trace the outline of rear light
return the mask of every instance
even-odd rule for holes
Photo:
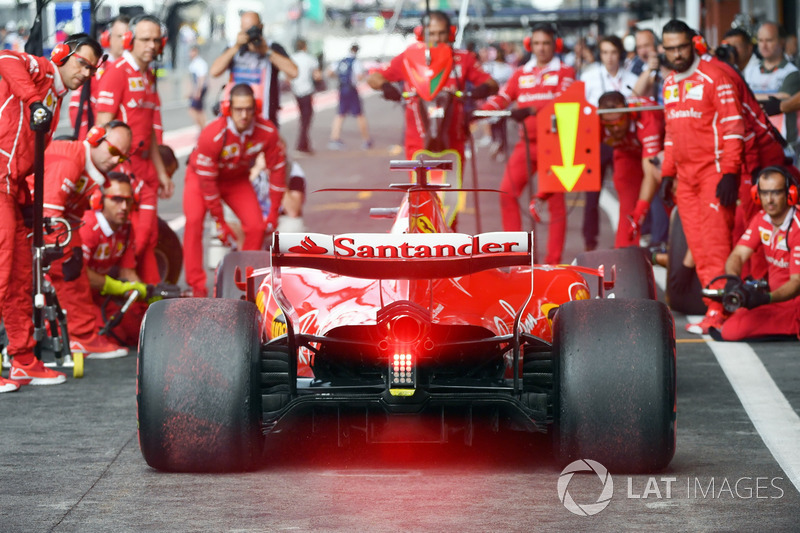
[[[414,387],[416,379],[416,372],[413,355],[409,353],[393,354],[390,377],[392,388],[399,387]]]
[[[433,347],[433,342],[428,336],[431,325],[430,314],[428,310],[410,301],[398,301],[390,304],[378,311],[377,316],[378,322],[384,336],[378,343],[378,348],[387,357],[389,393],[394,396],[412,396],[417,386],[417,369],[419,354],[425,350],[430,351]]]

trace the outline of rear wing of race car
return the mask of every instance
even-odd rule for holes
[[[270,271],[273,297],[285,316],[290,353],[295,353],[297,342],[293,326],[300,323],[297,312],[282,290],[281,281],[281,269],[285,267],[301,267],[327,271],[338,275],[370,279],[389,279],[418,280],[448,278],[464,276],[488,269],[515,266],[530,266],[531,288],[525,302],[516,312],[511,340],[516,360],[520,356],[519,351],[522,313],[533,298],[533,234],[524,232],[498,232],[475,235],[444,233],[375,234],[359,233],[332,235],[313,233],[277,233],[273,235]],[[290,356],[290,375],[296,377],[296,358]],[[292,379],[291,392],[295,392],[296,382]]]
[[[271,250],[271,265],[273,270],[282,267],[304,267],[327,271],[344,276],[374,279],[430,279],[462,276],[483,270],[502,267],[532,265],[532,235],[525,232],[496,232],[474,235],[446,233],[380,234],[356,233],[333,235],[310,233],[275,233]]]

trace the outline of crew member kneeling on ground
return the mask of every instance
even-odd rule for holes
[[[270,121],[259,116],[252,88],[246,84],[238,84],[231,89],[230,100],[222,102],[222,115],[213,121],[201,132],[197,146],[190,157],[186,172],[184,194],[184,211],[186,218],[184,237],[185,278],[196,297],[207,297],[206,273],[203,267],[203,223],[206,212],[210,212],[216,223],[220,240],[226,243],[235,241],[235,236],[225,221],[221,199],[229,205],[241,222],[245,236],[243,250],[256,250],[262,247],[267,227],[277,228],[278,215],[286,185],[286,163],[284,149],[276,128]],[[270,178],[270,213],[265,221],[262,215],[257,196],[248,178],[256,157],[263,152]]]
[[[134,193],[129,176],[119,172],[110,172],[97,209],[85,212],[80,232],[82,243],[83,256],[92,293],[96,326],[99,330],[106,324],[101,311],[106,298],[112,296],[124,297],[131,291],[138,291],[141,300],[146,296],[147,288],[137,274],[132,224],[130,218],[134,202]],[[135,301],[112,333],[126,345],[137,345],[141,321],[148,306],[143,301]],[[111,299],[106,306],[106,318],[119,312],[120,306]]]
[[[759,174],[757,184],[753,187],[755,200],[763,208],[750,222],[748,228],[728,258],[725,267],[726,274],[741,276],[743,264],[756,250],[763,247],[768,263],[769,291],[748,290],[747,286],[740,287],[747,292],[746,306],[737,310],[724,322],[720,332],[710,329],[710,334],[719,340],[737,341],[762,337],[790,335],[800,336],[800,214],[797,207],[798,199],[798,190],[786,169],[779,167],[768,167]],[[737,282],[733,281],[726,286],[726,292],[736,287]]]
[[[106,175],[128,156],[132,139],[131,129],[122,121],[112,121],[106,125],[92,127],[83,141],[53,141],[45,153],[44,188],[44,217],[63,217],[73,224],[71,247],[78,249],[76,259],[69,250],[63,257],[52,262],[48,274],[63,308],[67,311],[71,351],[87,353],[93,359],[104,359],[126,356],[128,350],[98,335],[96,328],[88,277],[82,263],[81,238],[77,225],[90,205],[90,199],[95,190],[104,186]],[[55,242],[56,235],[45,235],[45,242]],[[28,186],[33,190],[34,178],[32,174],[28,179]]]

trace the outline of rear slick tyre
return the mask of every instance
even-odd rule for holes
[[[155,302],[146,312],[140,335],[137,396],[140,448],[147,463],[155,469],[176,472],[227,472],[249,470],[258,465],[263,451],[262,408],[260,385],[260,351],[261,317],[255,305],[245,301],[204,299],[178,299]]]
[[[579,254],[576,259],[576,265],[593,268],[598,268],[602,265],[606,271],[605,276],[610,279],[610,272],[612,267],[616,268],[615,286],[606,293],[604,297],[623,298],[634,298],[655,300],[657,296],[656,285],[650,260],[647,251],[638,247],[629,247],[615,249],[590,251]],[[593,297],[597,296],[598,279],[593,276],[587,276],[587,281]]]
[[[554,429],[553,442],[556,459],[562,466],[578,459],[594,459],[613,472],[651,472],[666,468],[675,452],[676,382],[674,323],[666,304],[649,300],[611,299],[567,302],[559,308],[554,321]]]
[[[235,271],[238,266],[241,271],[242,280],[245,280],[246,268],[249,266],[255,269],[267,267],[270,263],[270,256],[268,251],[252,250],[254,251],[235,251],[227,253],[220,262],[215,271],[214,298],[236,299],[234,300],[244,299],[246,293],[237,287],[235,281]],[[257,291],[264,276],[259,276],[254,281],[254,287]]]
[[[177,235],[164,220],[157,218],[158,236],[158,240],[154,252],[161,280],[174,285],[178,284],[181,275],[183,256],[183,249],[180,240]]]

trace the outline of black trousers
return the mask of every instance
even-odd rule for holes
[[[296,149],[299,151],[311,152],[311,147],[309,137],[309,131],[313,115],[313,93],[303,96],[296,96],[300,117],[300,128],[298,133],[298,137]]]

